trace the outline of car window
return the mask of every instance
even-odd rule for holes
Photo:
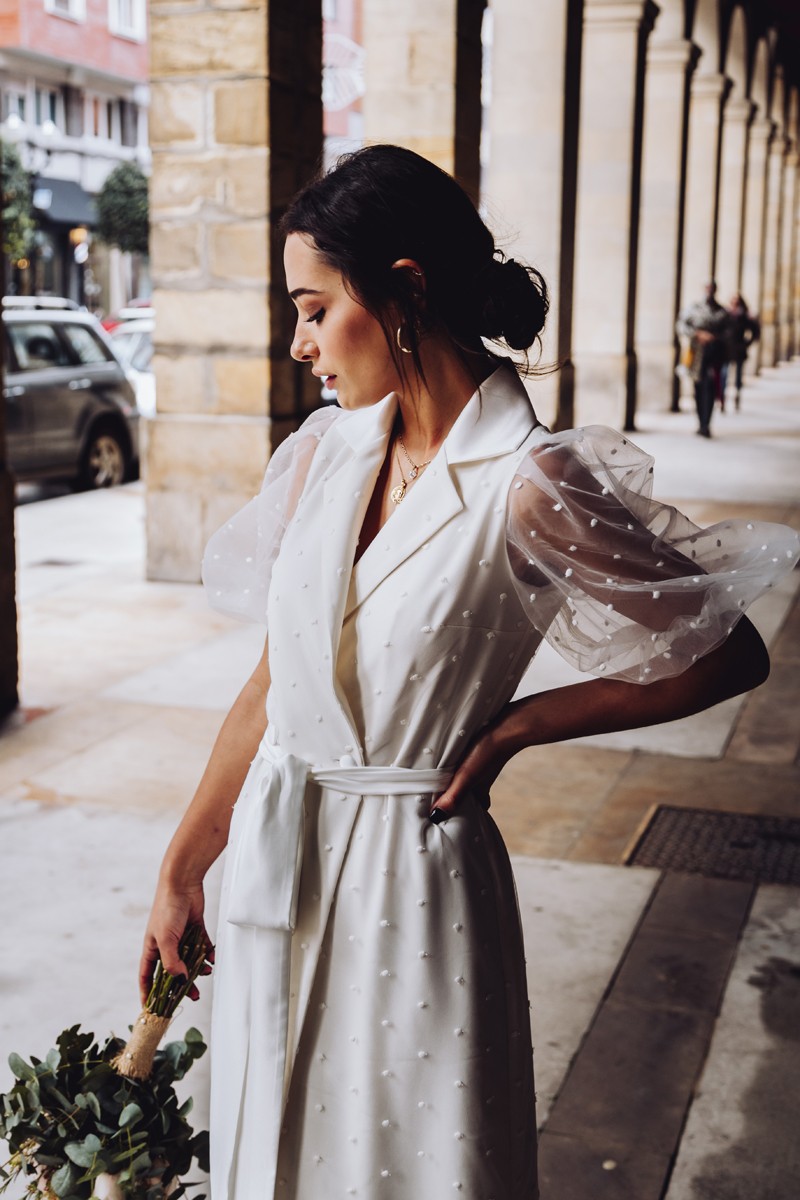
[[[153,354],[153,342],[150,333],[142,333],[140,337],[139,343],[133,352],[130,361],[132,366],[139,371],[150,371],[151,365]]]
[[[50,367],[59,367],[71,365],[66,348],[59,339],[56,329],[49,323],[41,321],[10,322],[7,327],[19,369],[23,371],[39,370]]]
[[[65,322],[62,326],[63,332],[82,365],[110,362],[114,358],[93,330],[87,326]]]

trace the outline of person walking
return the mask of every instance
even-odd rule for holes
[[[760,335],[760,324],[757,317],[751,314],[748,306],[741,293],[737,292],[732,298],[728,310],[730,321],[728,335],[728,360],[723,369],[723,397],[727,388],[730,365],[734,367],[735,401],[736,410],[740,409],[743,370],[750,348]]]
[[[689,343],[691,362],[689,368],[693,382],[698,422],[698,435],[711,438],[711,419],[715,400],[720,388],[722,367],[727,360],[731,319],[729,313],[716,299],[716,282],[712,280],[706,287],[704,300],[694,303],[680,313],[676,325],[677,335]]]
[[[459,1194],[471,1200],[535,1200],[537,1189],[534,1084],[523,942],[509,858],[489,811],[490,788],[505,763],[523,747],[683,717],[762,682],[769,667],[764,645],[742,612],[797,556],[797,536],[783,527],[728,521],[706,532],[650,497],[652,461],[618,432],[593,427],[552,434],[537,418],[509,351],[523,358],[540,336],[548,306],[546,284],[536,270],[504,256],[467,195],[447,173],[407,149],[376,144],[347,156],[299,192],[282,223],[287,288],[298,312],[290,353],[338,396],[340,407],[317,411],[273,453],[260,494],[210,539],[203,579],[214,606],[269,627],[263,655],[226,719],[199,788],[166,853],[145,937],[140,979],[146,990],[158,955],[173,974],[182,972],[177,943],[187,924],[203,921],[205,872],[228,845],[216,953],[212,1034],[211,1169],[213,1200],[318,1200],[322,1197],[410,1200]],[[516,701],[513,694],[543,638],[595,678]]]

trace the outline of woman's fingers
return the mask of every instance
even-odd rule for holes
[[[457,810],[461,798],[468,792],[478,797],[487,796],[504,763],[493,742],[491,734],[487,732],[475,742],[456,771],[449,786],[433,803],[430,818],[435,824],[445,820]]]
[[[160,958],[165,971],[174,976],[188,977],[188,970],[180,955],[180,942],[189,926],[200,924],[207,945],[212,946],[203,922],[203,897],[202,890],[190,893],[176,892],[162,885],[157,892],[144,942],[139,974],[139,982],[142,1004],[146,1003],[156,965]],[[199,994],[194,986],[188,994],[195,1000]],[[206,961],[214,961],[207,954]]]

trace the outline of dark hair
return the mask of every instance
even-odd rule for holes
[[[442,328],[464,352],[485,352],[481,340],[502,341],[514,350],[525,351],[538,340],[549,305],[546,285],[539,272],[504,255],[466,193],[450,175],[411,150],[394,145],[372,145],[339,158],[335,166],[306,185],[294,198],[279,227],[284,237],[294,232],[311,236],[325,263],[339,271],[355,298],[380,320],[396,364],[402,373],[404,365],[390,320],[389,308],[398,315],[404,343],[421,374],[419,343],[427,329]],[[393,262],[406,257],[419,263],[425,275],[424,302],[410,272],[392,269]]]

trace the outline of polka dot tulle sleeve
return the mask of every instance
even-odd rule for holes
[[[297,432],[284,441],[273,454],[268,465],[260,493],[211,537],[205,552],[202,567],[202,577],[210,605],[216,609],[244,620],[267,625],[267,600],[272,568],[279,551],[284,533],[295,511],[316,449],[322,436],[341,414],[341,409],[330,407],[312,413]]]
[[[800,553],[800,539],[792,529],[778,524],[727,520],[704,530],[674,508],[651,499],[653,460],[623,435],[597,425],[547,436],[523,461],[510,489],[508,508],[508,550],[520,597],[533,624],[570,664],[583,671],[645,683],[678,674],[722,642],[749,605],[794,566]]]

